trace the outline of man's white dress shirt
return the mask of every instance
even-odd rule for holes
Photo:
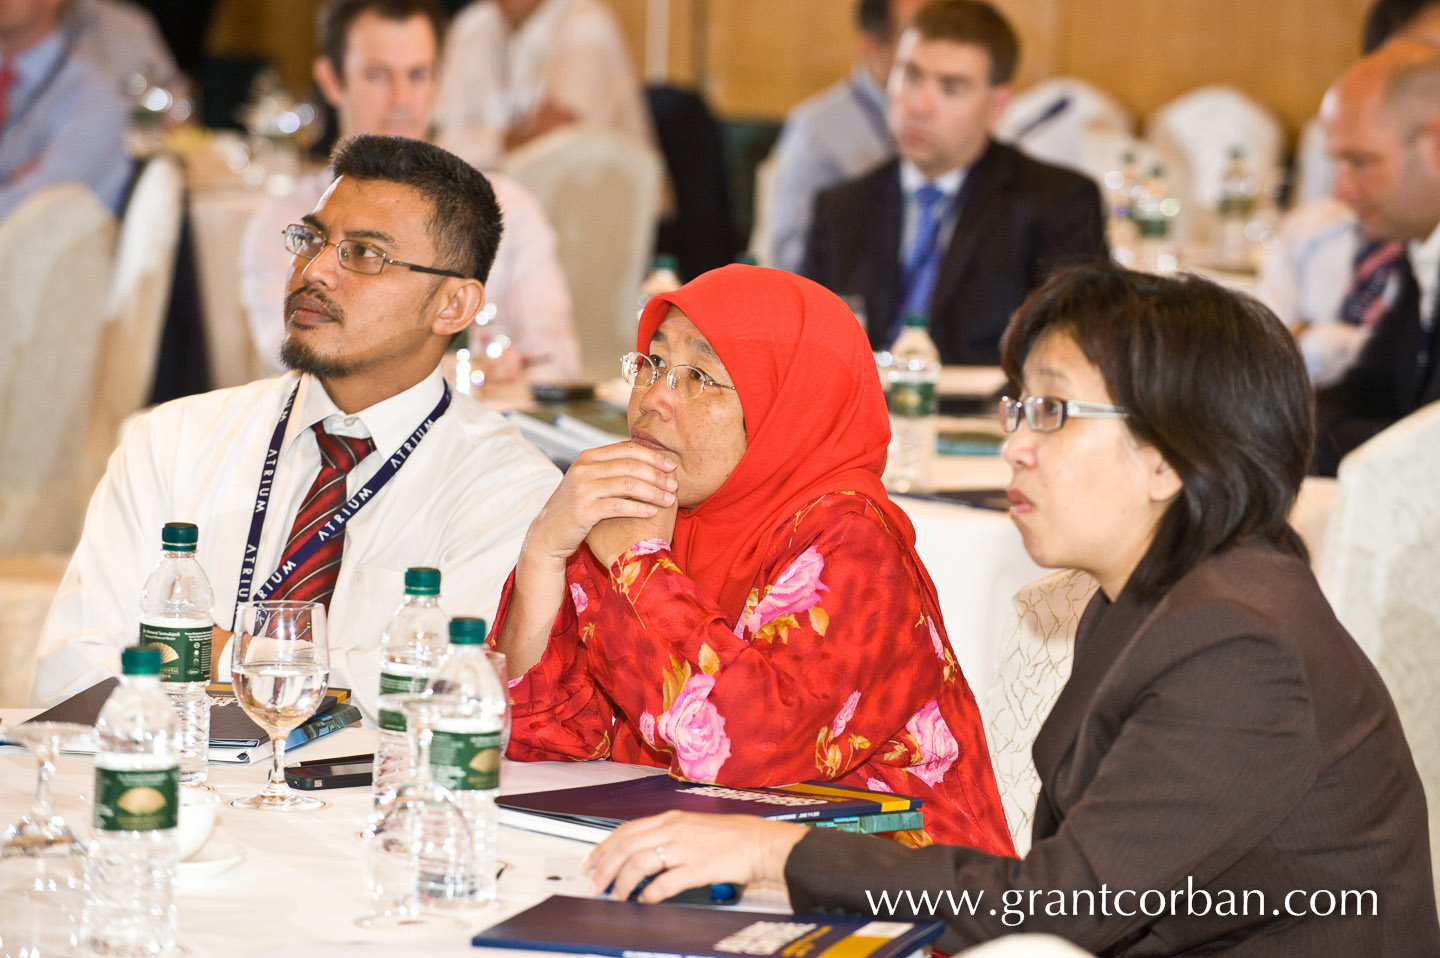
[[[864,65],[857,65],[850,76],[797,105],[789,113],[774,152],[775,171],[770,199],[772,262],[775,267],[796,272],[802,267],[815,198],[824,190],[859,177],[895,155],[895,146],[885,123],[885,93]]]
[[[169,402],[131,421],[89,505],[83,534],[42,631],[32,704],[50,705],[119,671],[119,651],[137,640],[139,592],[160,556],[160,532],[165,521],[191,521],[199,527],[198,560],[213,584],[217,625],[232,626],[240,569],[266,450],[289,393],[301,383],[283,441],[259,548],[252,592],[275,570],[296,514],[321,465],[311,424],[323,419],[332,434],[373,437],[376,449],[347,476],[347,495],[353,495],[433,410],[445,386],[438,369],[419,384],[352,416],[340,412],[317,379],[293,374]],[[410,566],[435,566],[442,571],[441,603],[449,614],[491,618],[528,526],[559,480],[558,471],[501,416],[463,395],[458,394],[391,480],[347,523],[342,563],[330,609],[331,685],[351,688],[372,721],[378,680],[380,633],[402,597],[404,572]]]
[[[599,0],[544,0],[517,30],[512,32],[496,3],[481,0],[460,11],[448,31],[435,110],[440,145],[482,168],[493,166],[503,153],[504,130],[526,118],[547,97],[576,114],[580,122],[612,129],[649,144],[654,142],[649,115],[637,77],[612,11]]]
[[[529,358],[525,373],[530,382],[560,383],[577,381],[581,375],[578,341],[574,329],[569,288],[557,256],[557,238],[538,201],[523,185],[501,174],[487,173],[502,213],[504,233],[485,287],[486,302],[496,306],[496,317],[522,356]],[[282,230],[312,212],[334,178],[326,167],[300,176],[292,193],[268,200],[249,221],[242,239],[239,264],[241,297],[255,350],[266,370],[277,375],[285,370],[278,353],[286,334],[284,309],[288,272],[293,257],[284,246]]]

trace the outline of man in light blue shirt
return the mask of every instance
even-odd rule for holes
[[[0,158],[0,221],[26,198],[44,187],[65,182],[83,182],[113,210],[118,210],[131,169],[124,145],[129,109],[121,94],[96,77],[91,66],[71,51],[59,26],[59,7],[53,0],[12,0],[0,5]]]
[[[860,0],[857,11],[860,59],[849,76],[796,106],[788,116],[775,152],[775,172],[770,204],[772,230],[771,263],[779,268],[798,272],[803,259],[814,199],[824,189],[855,178],[895,155],[895,145],[886,127],[886,82],[893,61],[895,40],[922,0]]]

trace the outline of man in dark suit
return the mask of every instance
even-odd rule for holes
[[[908,313],[926,313],[930,318],[930,332],[946,364],[996,364],[999,339],[1015,307],[1057,267],[1107,258],[1099,189],[1084,176],[1039,162],[990,138],[989,130],[1008,104],[1019,44],[1009,22],[982,0],[935,0],[922,8],[900,39],[888,91],[887,122],[901,155],[866,175],[826,191],[817,198],[802,273],[842,295],[864,297],[869,338],[876,350],[891,345]]]
[[[1327,93],[1321,112],[1327,148],[1337,167],[1335,195],[1354,209],[1362,231],[1372,240],[1405,242],[1406,252],[1399,265],[1399,288],[1354,365],[1336,385],[1319,393],[1320,427],[1316,466],[1321,475],[1334,475],[1341,458],[1383,429],[1440,397],[1440,345],[1435,334],[1437,288],[1440,284],[1440,49],[1414,40],[1400,39],[1385,45],[1344,72]]]

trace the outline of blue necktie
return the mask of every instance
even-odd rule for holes
[[[919,215],[911,247],[902,272],[902,293],[899,310],[895,318],[894,330],[897,336],[906,316],[915,313],[928,314],[930,297],[936,280],[941,254],[939,238],[944,212],[945,193],[933,184],[927,183],[915,190],[914,197]]]

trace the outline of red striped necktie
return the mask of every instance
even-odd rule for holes
[[[322,460],[319,473],[303,501],[290,533],[280,564],[284,564],[310,536],[336,513],[346,502],[346,478],[349,471],[375,448],[372,439],[331,435],[324,430],[322,421],[313,425]],[[344,527],[338,533],[330,537],[276,589],[270,598],[320,602],[328,609],[336,584],[344,546]]]
[[[3,135],[4,129],[8,114],[8,97],[10,88],[18,78],[17,72],[12,65],[8,63],[0,69],[0,135]]]

